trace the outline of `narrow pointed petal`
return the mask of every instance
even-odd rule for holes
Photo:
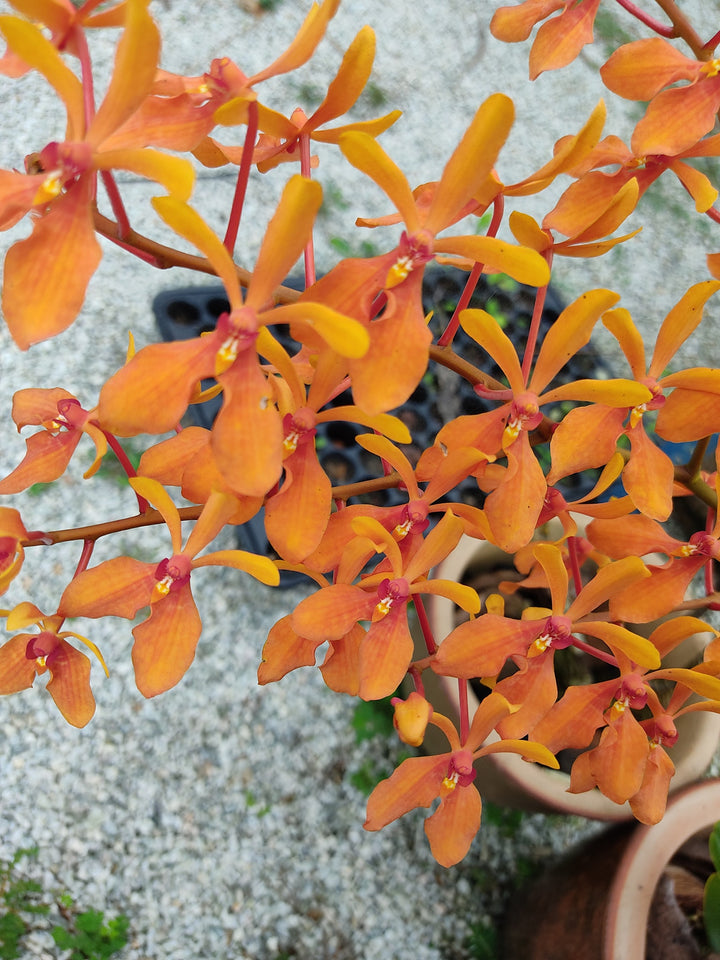
[[[41,32],[36,26],[17,17],[3,16],[0,20],[0,29],[5,37],[11,50],[16,54],[29,66],[39,71],[56,91],[66,106],[68,117],[66,140],[81,140],[85,133],[83,89],[79,80],[66,65],[57,49]]]
[[[589,524],[586,534],[596,548],[611,558],[616,558],[636,555],[641,556],[659,552],[669,556],[677,554],[684,542],[668,535],[659,523],[643,515],[634,515],[624,520],[597,520]]]
[[[316,130],[311,133],[311,140],[318,142],[339,144],[341,138],[345,133],[355,131],[367,134],[374,138],[378,136],[395,123],[402,115],[402,111],[394,110],[382,116],[371,120],[352,122],[324,130]],[[357,226],[363,225],[356,221]]]
[[[669,164],[669,166],[695,201],[695,208],[697,212],[703,213],[708,211],[718,199],[718,191],[712,184],[705,174],[686,163],[677,160]]]
[[[487,739],[497,726],[513,709],[510,704],[501,694],[493,692],[480,701],[475,712],[467,739],[463,745],[463,749],[466,749],[474,753]]]
[[[231,257],[222,242],[196,211],[175,196],[153,198],[151,202],[159,216],[177,233],[192,243],[207,257],[226,289],[230,303],[233,308],[239,308],[243,304],[237,273]]]
[[[453,223],[458,213],[473,196],[488,176],[511,129],[514,118],[514,106],[509,97],[496,92],[481,105],[445,167],[423,225],[430,233],[435,234]]]
[[[325,0],[321,4],[313,3],[311,9],[295,37],[286,50],[269,66],[248,80],[248,85],[254,85],[263,80],[295,70],[309,60],[324,35],[330,20],[335,14],[339,6],[340,0]]]
[[[375,34],[371,27],[366,25],[358,33],[344,55],[340,68],[328,87],[326,95],[322,102],[307,121],[307,128],[313,130],[346,113],[355,103],[362,92],[371,74],[375,53]]]
[[[404,761],[394,772],[391,777],[380,782],[369,797],[367,808],[367,817],[364,827],[370,831],[379,830],[416,807],[429,807],[441,791],[441,786],[447,770],[451,754],[447,753],[438,756],[420,757],[412,757]]]
[[[411,589],[411,594],[422,594],[443,596],[462,609],[469,613],[476,614],[480,612],[481,603],[477,593],[472,587],[452,581],[434,578],[429,580],[422,580]]]
[[[181,523],[178,509],[167,492],[161,484],[154,480],[144,477],[132,477],[129,481],[135,492],[152,504],[159,512],[165,521],[171,534],[173,554],[180,553],[182,545]]]
[[[432,568],[436,566],[449,555],[458,543],[463,532],[463,522],[453,515],[451,511],[447,511],[438,524],[429,532],[411,558],[404,571],[404,576],[412,583]]]
[[[401,216],[410,234],[416,233],[420,225],[419,217],[413,193],[404,174],[372,136],[361,132],[351,132],[342,136],[339,141],[340,148],[348,161],[372,179],[386,194]]]
[[[264,584],[276,587],[279,583],[279,570],[275,564],[270,558],[241,550],[222,550],[212,552],[193,561],[193,569],[209,566],[227,566],[247,573]]]
[[[542,566],[552,598],[552,609],[554,614],[559,615],[564,614],[567,599],[568,587],[568,573],[559,549],[552,544],[539,544],[533,548],[533,554]]]
[[[145,148],[141,150],[123,149],[104,151],[95,155],[94,162],[97,169],[102,170],[123,169],[162,184],[168,192],[182,201],[187,201],[191,195],[194,179],[194,173],[191,163],[185,159],[164,154],[159,151]]]
[[[98,146],[111,133],[132,115],[151,91],[155,78],[160,49],[160,36],[157,26],[147,11],[148,0],[127,0],[125,16],[125,29],[118,45],[113,73],[108,90],[90,126],[87,139],[94,146]]]
[[[117,616],[130,619],[142,608],[149,605],[153,588],[157,581],[155,574],[156,564],[146,563],[127,557],[118,557],[83,572],[73,579],[65,590],[59,604],[58,613],[65,617],[82,617],[96,618],[106,616]]]
[[[461,312],[460,317],[461,324],[466,333],[476,341],[492,358],[505,374],[513,394],[518,395],[525,391],[525,384],[520,363],[515,346],[507,335],[503,331],[497,321],[492,315],[481,309],[469,309]]]
[[[594,621],[574,625],[577,631],[601,640],[614,652],[619,651],[626,655],[631,661],[646,669],[657,669],[660,665],[660,656],[654,645],[648,640],[617,624]]]
[[[652,632],[649,639],[663,658],[683,641],[694,634],[705,633],[714,633],[714,629],[708,624],[696,617],[690,616],[674,617],[659,624]]]
[[[698,669],[670,668],[655,671],[652,679],[663,679],[686,686],[695,693],[710,700],[720,700],[720,678],[703,673],[701,665]],[[709,663],[703,666],[710,667]]]
[[[647,367],[645,351],[643,340],[627,309],[620,307],[607,311],[602,318],[602,323],[616,338],[630,366],[634,378],[639,380],[645,377]]]
[[[539,393],[547,386],[562,367],[589,341],[595,324],[602,314],[619,300],[619,295],[607,289],[594,289],[586,292],[564,309],[545,335],[529,385],[530,390]]]
[[[261,662],[258,669],[258,683],[262,685],[282,679],[289,672],[302,666],[313,666],[319,641],[309,641],[296,634],[291,625],[291,616],[288,615],[277,622],[271,629],[263,648]]]
[[[540,763],[553,769],[559,769],[559,764],[555,756],[542,744],[522,739],[503,739],[486,745],[478,755],[484,756],[502,752],[517,754],[530,761]]]
[[[650,573],[639,557],[631,556],[622,559],[602,567],[594,577],[586,584],[567,610],[567,615],[571,620],[576,621],[590,612],[596,609],[610,597],[621,589],[644,579],[643,589],[645,589]]]
[[[51,678],[47,685],[47,689],[66,721],[75,727],[82,728],[91,720],[95,712],[95,702],[90,686],[90,678],[91,666],[89,658],[69,644],[62,640],[53,655],[52,663],[49,667]]]
[[[201,622],[188,582],[175,591],[151,606],[150,616],[132,630],[135,640],[132,650],[132,657],[137,687],[144,697],[153,697],[170,689],[180,681],[192,663],[201,631]]]
[[[544,286],[549,282],[550,272],[547,262],[536,250],[511,244],[494,237],[480,236],[468,236],[466,237],[441,237],[436,239],[433,245],[435,252],[452,254],[482,263],[486,273],[505,273],[522,283],[538,287]]]
[[[659,331],[648,373],[651,377],[660,377],[682,345],[701,322],[706,304],[709,298],[720,289],[720,282],[712,280],[699,283],[692,286],[666,316]]]
[[[85,175],[63,195],[57,198],[46,215],[35,220],[31,237],[13,244],[5,257],[2,307],[6,322],[15,341],[21,349],[54,336],[66,329],[74,321],[84,302],[87,286],[101,259],[101,249],[95,235],[89,204],[92,179]]]
[[[319,183],[297,174],[287,182],[276,211],[269,223],[258,256],[246,300],[247,306],[259,311],[270,297],[275,289],[286,277],[302,252],[311,234],[314,221],[322,201],[322,189]]]
[[[482,808],[482,801],[477,789],[471,784],[466,787],[457,787],[449,794],[444,796],[437,811],[426,820],[424,828],[433,855],[440,865],[448,868],[453,866],[465,857],[480,827]]]
[[[370,338],[365,327],[357,321],[325,305],[308,301],[283,305],[260,315],[264,322],[291,323],[297,324],[296,334],[302,338],[302,328],[306,326],[317,332],[334,351],[342,356],[355,359],[363,357],[368,352]]]

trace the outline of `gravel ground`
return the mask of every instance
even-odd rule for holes
[[[41,688],[0,701],[0,716],[6,747],[0,759],[0,858],[21,846],[39,846],[39,858],[31,869],[49,889],[66,889],[80,906],[129,915],[131,936],[122,960],[191,960],[195,958],[337,960],[453,960],[467,956],[471,927],[496,914],[507,890],[526,863],[553,857],[593,826],[580,821],[534,816],[484,826],[466,862],[448,872],[431,859],[418,814],[376,835],[363,832],[365,795],[352,783],[360,770],[391,770],[398,748],[382,736],[358,745],[351,722],[355,703],[326,690],[317,671],[303,670],[266,689],[256,686],[256,667],[268,629],[303,593],[270,590],[235,572],[208,568],[196,574],[203,591],[197,594],[205,627],[196,662],[183,683],[159,699],[146,702],[135,689],[129,658],[131,636],[126,622],[108,619],[88,631],[111,665],[110,679],[93,667],[98,712],[82,732],[67,726]],[[526,48],[499,46],[487,32],[493,4],[463,0],[417,3],[345,0],[312,67],[297,77],[275,80],[261,94],[280,110],[313,102],[313,85],[330,79],[352,37],[366,21],[377,27],[376,99],[387,98],[382,108],[360,107],[367,116],[399,106],[406,115],[382,140],[414,184],[436,177],[480,101],[499,88],[516,98],[518,121],[502,159],[501,177],[518,179],[545,162],[557,137],[579,127],[600,95],[591,85],[594,50],[568,71],[527,87]],[[91,406],[103,381],[123,359],[130,327],[140,345],[156,338],[149,304],[158,290],[208,279],[158,274],[106,247],[106,256],[92,283],[82,316],[69,332],[22,355],[0,329],[0,410],[9,411],[13,391],[30,385],[65,386]],[[653,260],[631,270],[625,250],[598,262],[561,264],[557,280],[567,298],[592,285],[617,285],[639,321],[656,323],[692,281],[704,279],[705,224],[689,234],[673,183],[662,186],[652,206],[652,223],[636,243]],[[162,66],[182,73],[201,74],[213,56],[229,54],[250,74],[272,60],[291,40],[309,5],[305,0],[281,0],[273,13],[255,17],[230,0],[168,0],[152,6],[166,33]],[[109,475],[82,482],[91,455],[86,451],[59,483],[22,506],[28,527],[48,529],[101,519],[109,505],[118,516],[133,513],[133,498]],[[62,133],[63,116],[42,82],[31,75],[17,84],[3,83],[1,167],[20,167],[25,154]],[[332,237],[349,237],[354,216],[388,212],[382,196],[356,172],[323,152],[330,198],[319,231],[319,265],[330,262]],[[5,601],[9,607],[25,598],[52,610],[78,557],[75,546],[31,551]],[[242,261],[251,264],[282,177],[254,175],[241,233]],[[211,222],[220,224],[233,186],[227,176],[202,172],[195,201]],[[162,529],[99,544],[96,560],[127,551],[144,559],[166,555]],[[163,236],[145,201],[155,191],[129,180],[122,185],[137,229]],[[25,957],[56,957],[48,932],[40,930],[25,939]],[[687,362],[717,362],[716,340],[710,334],[688,349]],[[21,438],[10,438],[0,450],[2,476],[15,466],[25,450]],[[110,47],[100,37],[93,48],[98,64],[110,64]],[[634,114],[610,104],[621,130],[628,131]],[[2,236],[4,246],[28,232],[25,222]],[[664,240],[681,231],[689,237],[679,251]],[[546,208],[532,198],[522,208],[540,217]],[[234,545],[227,530],[216,545]]]

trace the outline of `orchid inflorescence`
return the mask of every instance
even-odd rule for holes
[[[463,859],[481,822],[473,762],[488,753],[509,752],[554,768],[558,750],[576,748],[570,790],[599,790],[649,824],[662,818],[671,777],[677,717],[698,710],[720,711],[720,634],[694,614],[717,605],[712,566],[720,556],[720,464],[707,464],[708,441],[720,428],[720,368],[674,369],[674,358],[720,287],[720,253],[708,255],[709,276],[690,286],[660,325],[649,361],[639,331],[614,290],[591,289],[568,305],[542,338],[540,320],[555,257],[597,257],[632,239],[637,231],[616,235],[652,183],[668,171],[680,179],[698,212],[718,221],[717,191],[692,160],[719,155],[720,60],[714,59],[720,31],[705,43],[669,0],[662,23],[620,0],[655,36],[619,47],[599,72],[609,91],[649,103],[627,146],[613,135],[602,138],[606,109],[601,100],[581,129],[562,138],[544,165],[513,184],[502,181],[502,149],[515,118],[512,100],[498,92],[484,99],[437,180],[414,188],[377,139],[400,115],[342,122],[370,79],[376,39],[369,25],[359,30],[317,110],[285,116],[260,101],[266,81],[306,64],[323,38],[340,0],[313,3],[292,45],[265,69],[249,77],[227,56],[187,78],[159,69],[160,33],[144,1],[9,0],[17,14],[0,17],[7,48],[0,69],[10,79],[37,70],[56,92],[66,116],[65,141],[39,144],[22,171],[0,170],[0,220],[5,230],[30,213],[33,233],[11,246],[5,260],[1,308],[20,350],[65,331],[75,320],[102,255],[96,233],[152,266],[189,266],[220,278],[230,304],[212,332],[184,341],[145,345],[109,376],[90,409],[60,385],[20,389],[11,414],[18,431],[31,426],[25,458],[0,484],[0,495],[16,495],[62,476],[78,445],[95,445],[88,483],[110,449],[119,457],[138,502],[138,516],[71,530],[35,531],[15,507],[0,506],[0,584],[4,590],[20,570],[27,548],[76,540],[83,545],[77,568],[51,614],[26,601],[2,613],[10,636],[0,649],[0,693],[16,693],[47,671],[49,692],[67,722],[82,728],[95,713],[87,649],[106,664],[93,641],[64,627],[66,619],[146,615],[132,629],[137,688],[151,698],[178,684],[192,663],[202,626],[194,598],[206,566],[234,567],[273,587],[286,569],[302,573],[318,588],[270,630],[257,675],[262,685],[315,661],[319,646],[328,645],[320,670],[329,688],[370,701],[394,695],[396,730],[403,741],[420,746],[429,723],[448,738],[445,754],[407,758],[369,797],[366,828],[376,830],[413,808],[440,803],[425,824],[433,855],[446,867]],[[342,259],[317,279],[311,238],[323,193],[312,142],[332,144],[388,196],[388,216],[357,221],[364,229],[400,224],[396,242],[385,254]],[[524,41],[541,19],[530,55],[531,78],[569,63],[590,40],[600,0],[525,2],[496,10],[491,29],[502,41]],[[547,590],[548,604],[508,618],[500,593],[482,602],[473,587],[434,575],[464,534],[513,554],[524,584]],[[411,463],[412,432],[393,411],[408,401],[433,364],[466,379],[493,409],[450,419]],[[364,428],[355,441],[383,466],[378,478],[334,488],[315,451],[318,424],[344,420]],[[466,308],[482,273],[507,275],[536,289],[533,319],[523,343],[512,342],[489,311]],[[300,163],[287,179],[253,267],[237,265],[234,253],[250,169],[276,176]],[[127,170],[158,184],[152,207],[172,232],[199,252],[191,257],[133,230],[114,172]],[[194,169],[185,152],[207,167],[235,166],[237,183],[224,237],[218,236],[192,204]],[[624,377],[558,381],[559,375],[601,322],[618,342],[629,366]],[[466,288],[446,329],[434,337],[421,303],[424,268],[436,259],[467,275]],[[122,555],[91,566],[94,543],[103,536],[160,521],[168,527],[168,550],[149,562]],[[277,560],[238,549],[204,551],[224,526],[248,521],[261,512]],[[555,656],[568,646],[584,652],[611,670],[611,679],[558,690]],[[96,105],[87,30],[120,29],[114,68],[103,102]],[[498,238],[507,200],[540,194],[560,176],[571,181],[540,223],[517,207],[507,221],[516,242]],[[459,682],[459,724],[432,709],[422,681],[425,671]],[[707,522],[684,542],[662,527],[685,494],[703,506]],[[450,599],[470,617],[445,636],[433,636],[423,603],[427,596]],[[710,637],[701,664],[663,667],[663,656],[697,632]],[[504,375],[495,379],[452,348],[459,327]],[[222,396],[212,429],[180,424],[189,407]],[[569,503],[557,484],[587,470],[596,477],[588,494]],[[696,444],[687,463],[678,467],[654,442],[653,433],[667,441]],[[157,438],[133,468],[122,441],[142,434]],[[363,493],[397,487],[405,501],[392,507],[363,502]],[[300,295],[282,284],[302,255],[306,287]],[[488,690],[472,717],[464,689],[478,677]],[[457,502],[451,492],[470,478],[483,505]],[[218,126],[238,131],[232,147],[211,136]],[[112,218],[98,210],[98,178],[110,199]],[[684,599],[695,576],[704,575],[702,598]],[[275,333],[286,324],[298,346],[292,353]],[[562,401],[565,415],[550,420],[547,406]],[[420,625],[422,651],[411,628],[413,609]],[[606,496],[621,477],[623,494]],[[350,390],[352,403],[331,404]],[[560,520],[552,538],[544,525]]]

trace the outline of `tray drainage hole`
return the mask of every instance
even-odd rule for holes
[[[217,319],[221,315],[230,311],[230,305],[227,299],[220,297],[214,297],[207,302],[207,309],[210,314]]]
[[[335,452],[331,452],[321,458],[321,464],[332,484],[338,484],[351,482],[355,471],[354,465],[350,459],[341,453]]]
[[[192,325],[197,323],[200,318],[200,311],[193,305],[185,301],[177,300],[179,301],[172,301],[167,307],[167,313],[173,322],[183,325]]]
[[[333,447],[346,449],[354,446],[354,440],[358,431],[348,424],[339,422],[327,424],[324,432],[329,442]]]

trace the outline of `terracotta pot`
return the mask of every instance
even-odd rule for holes
[[[694,784],[674,796],[670,801],[663,821],[653,826],[620,825],[604,831],[524,888],[511,900],[505,915],[502,956],[506,960],[654,960],[660,955],[665,958],[685,956],[664,930],[659,953],[646,951],[648,924],[655,925],[667,918],[650,912],[657,885],[667,864],[683,844],[696,834],[709,829],[720,817],[720,780],[714,779]]]
[[[516,754],[494,754],[477,761],[477,786],[483,796],[495,803],[531,811],[568,813],[609,821],[632,819],[633,814],[628,803],[620,805],[608,799],[596,789],[582,794],[568,794],[569,774],[526,762]],[[671,782],[672,793],[700,778],[708,768],[720,740],[720,714],[697,712],[678,718],[679,740],[669,753],[677,771]],[[467,583],[468,577],[480,570],[490,570],[496,566],[512,567],[511,558],[498,548],[487,542],[464,537],[450,556],[435,570],[434,577]],[[428,670],[422,676],[429,698],[437,710],[458,721],[458,682],[452,678],[440,677]],[[440,641],[454,628],[455,608],[451,601],[439,596],[430,596],[427,605],[434,636]],[[687,665],[699,660],[708,635],[697,635],[685,641],[664,662],[665,667]],[[442,752],[448,748],[445,739],[437,728],[430,726],[425,741],[430,752]],[[478,703],[476,696],[468,684],[469,709],[471,718]],[[494,733],[489,740],[500,739]]]

